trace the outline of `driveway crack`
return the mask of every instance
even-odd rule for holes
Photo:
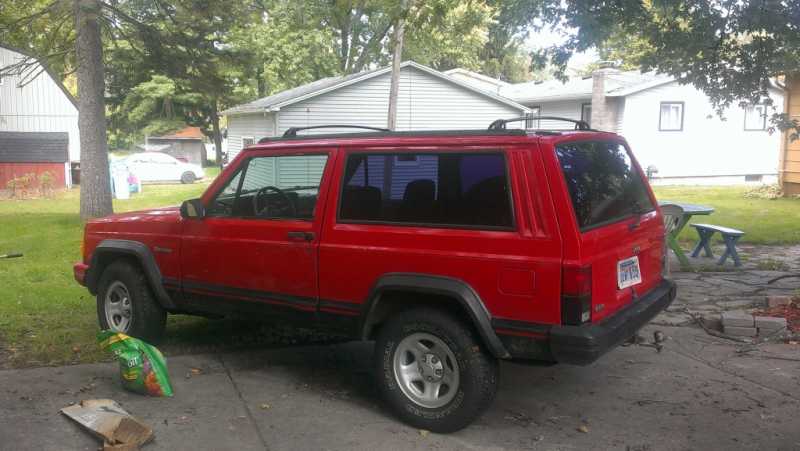
[[[225,371],[228,378],[243,406],[250,421],[255,429],[260,442],[264,450],[268,451],[269,447],[258,425],[252,412],[244,398],[241,391],[233,377],[222,356],[218,354],[217,356],[221,364]]]
[[[684,357],[689,358],[708,367],[724,373],[728,375],[745,381],[755,385],[761,388],[783,396],[797,402],[800,402],[800,398],[795,397],[794,395],[774,388],[731,371],[721,366],[712,363],[700,357],[687,353],[681,352],[673,348],[671,351]]]

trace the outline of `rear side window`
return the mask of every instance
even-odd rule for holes
[[[405,153],[351,154],[347,161],[340,204],[339,217],[343,221],[420,224],[478,228],[512,228],[513,222],[510,192],[508,183],[505,156],[502,152],[466,154],[442,153],[427,153],[415,154]]]
[[[641,176],[633,164],[629,153],[623,145],[611,142],[576,142],[563,144],[556,147],[556,152],[566,181],[578,224],[582,231],[623,219],[636,213],[651,212],[654,208]]]

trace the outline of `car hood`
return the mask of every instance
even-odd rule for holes
[[[174,207],[169,207],[127,212],[115,214],[101,218],[94,219],[88,222],[87,226],[91,228],[102,229],[112,228],[116,225],[123,225],[127,226],[145,224],[175,224],[181,220],[179,207]]]

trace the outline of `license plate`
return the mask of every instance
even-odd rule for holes
[[[617,265],[618,281],[618,285],[619,289],[622,289],[639,284],[642,281],[638,257],[634,255],[634,257],[619,261]]]

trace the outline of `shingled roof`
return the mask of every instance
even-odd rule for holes
[[[68,133],[64,132],[0,132],[0,163],[64,163],[68,161]]]

